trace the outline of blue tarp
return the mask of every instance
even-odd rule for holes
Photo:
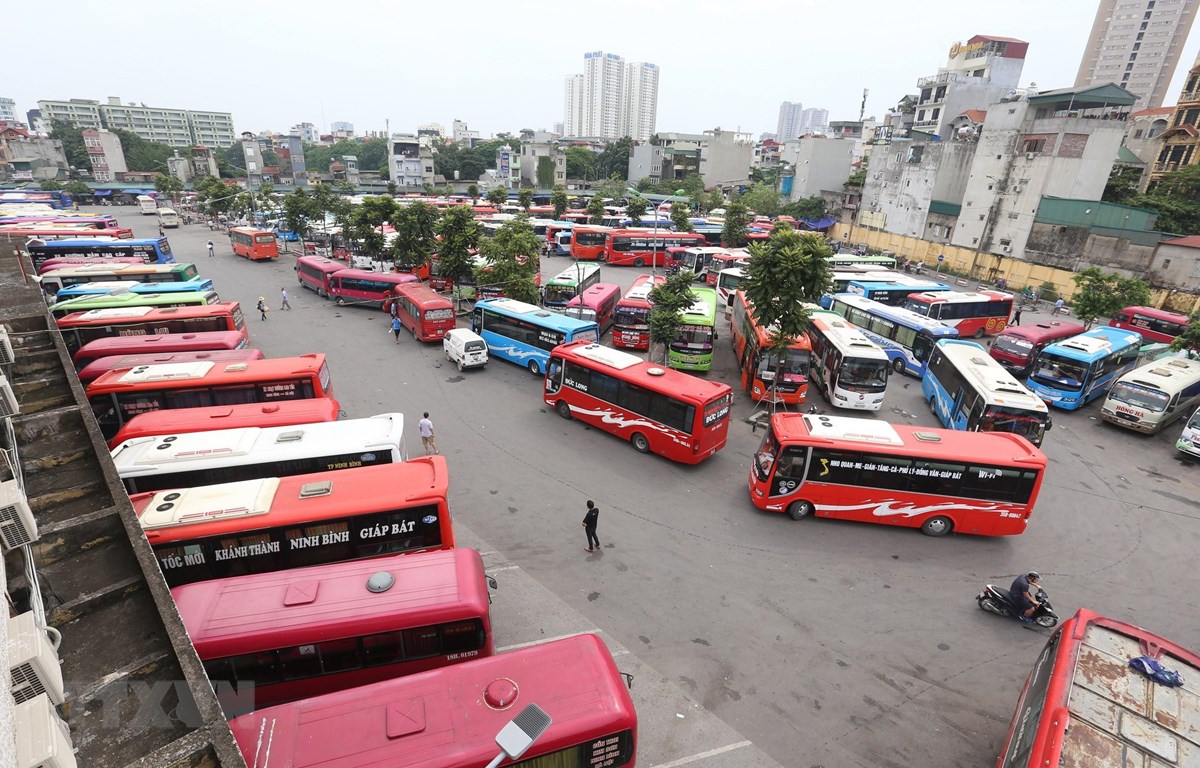
[[[111,190],[97,190],[92,192],[93,196],[105,197],[113,195]]]
[[[125,189],[119,191],[123,194],[130,195],[144,195],[148,194],[148,190],[136,189]]]
[[[800,219],[802,224],[810,229],[816,230],[825,229],[836,223],[836,218],[826,216],[818,220]]]

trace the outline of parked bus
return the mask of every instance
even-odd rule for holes
[[[223,302],[206,305],[156,308],[143,306],[120,309],[104,309],[70,314],[57,320],[57,328],[72,354],[85,344],[96,339],[118,336],[177,334],[211,331],[237,331],[246,336],[244,317],[237,302]]]
[[[863,297],[889,306],[902,307],[910,294],[924,292],[950,291],[950,287],[931,281],[897,274],[886,279],[874,279],[873,275],[851,281],[847,285],[845,292]]]
[[[723,238],[723,224],[695,224],[693,228],[694,233],[702,236],[706,245],[717,247],[722,246]]]
[[[56,303],[87,296],[96,297],[130,293],[143,294],[202,293],[207,299],[207,303],[216,303],[220,300],[211,279],[195,278],[187,281],[171,282],[143,283],[135,281],[118,281],[81,283],[60,289],[55,295]]]
[[[115,230],[123,229],[114,217],[103,215],[90,215],[86,214],[70,215],[66,212],[61,212],[55,215],[13,216],[0,216],[0,226],[31,224],[73,225],[98,230],[110,229]]]
[[[595,225],[577,225],[571,230],[570,243],[567,255],[579,261],[599,261],[604,259],[605,250],[610,227]]]
[[[130,500],[170,587],[192,582],[411,552],[454,548],[454,540],[447,500],[448,479],[445,458],[436,454],[398,463],[285,477],[261,479],[133,495]]]
[[[710,267],[718,257],[728,257],[732,255],[730,251],[720,247],[706,246],[691,246],[673,252],[672,269],[680,271],[691,271],[695,280],[705,281]],[[723,259],[721,263],[722,268],[732,266]]]
[[[814,516],[919,528],[925,535],[944,536],[952,531],[985,535],[1016,535],[1024,532],[1040,491],[1047,457],[1021,436],[1002,433],[961,432],[854,418],[779,412],[772,416],[769,430],[751,464],[749,492],[752,503],[761,510],[785,512],[794,520]]]
[[[157,210],[158,223],[164,228],[178,228],[180,225],[180,218],[178,214],[174,209],[168,208],[161,208]]]
[[[319,297],[329,298],[329,286],[331,277],[336,273],[347,268],[345,263],[327,258],[316,256],[302,256],[297,259],[295,267],[299,284],[316,292]]]
[[[157,213],[157,202],[154,197],[147,195],[137,195],[136,202],[139,208],[140,213],[144,215],[153,215]]]
[[[340,414],[340,403],[332,398],[313,398],[304,400],[281,401],[264,404],[253,403],[155,411],[140,414],[128,420],[108,443],[109,450],[130,439],[167,434],[183,434],[257,426],[263,428],[337,421]]]
[[[740,250],[718,254],[714,254],[710,263],[705,271],[705,283],[713,288],[717,287],[720,273],[730,269],[745,267],[749,259],[749,253]]]
[[[551,716],[551,723],[516,763],[505,764],[525,768],[633,768],[636,756],[638,718],[623,679],[603,641],[593,634],[582,634],[442,668],[256,711],[229,721],[248,768],[295,768],[317,756],[330,768],[419,768],[485,766],[501,753],[494,737],[528,705],[535,703]],[[395,714],[401,702],[413,703],[422,714],[406,724],[404,716]]]
[[[1047,346],[1040,352],[1032,365],[1026,384],[1034,393],[1050,405],[1068,410],[1078,409],[1105,394],[1115,381],[1135,367],[1142,342],[1140,333],[1107,326],[1102,326],[1065,340]]]
[[[250,227],[236,227],[230,230],[230,238],[234,254],[252,261],[261,260],[275,260],[279,258],[278,244],[274,233],[268,230],[263,230]]]
[[[808,379],[825,397],[832,406],[852,410],[879,411],[883,403],[888,379],[889,361],[885,352],[839,314],[809,305],[810,312],[807,335],[811,351]]]
[[[115,263],[111,264],[91,264],[70,266],[43,272],[37,278],[42,289],[48,296],[55,296],[61,288],[92,282],[134,281],[141,283],[168,282],[181,282],[197,278],[198,272],[194,264],[186,263],[160,264],[146,264]]]
[[[1148,434],[1156,433],[1178,419],[1190,415],[1200,404],[1200,360],[1181,358],[1167,358],[1152,362],[1125,374],[1111,388],[1101,409],[1101,418],[1110,423],[1129,429]]]
[[[734,295],[747,276],[743,267],[732,267],[720,270],[717,276],[716,287],[718,302],[727,309],[732,306]]]
[[[90,239],[74,239],[40,243],[29,243],[26,248],[36,269],[40,270],[41,265],[48,259],[65,256],[83,256],[91,258],[128,257],[139,257],[147,264],[175,262],[168,240],[164,237],[153,239],[102,240]]]
[[[55,303],[60,303],[87,296],[93,297],[100,296],[106,296],[129,293],[133,288],[144,284],[131,280],[126,281],[108,281],[83,283],[61,288],[48,301]]]
[[[1195,757],[1196,732],[1200,731],[1200,709],[1181,704],[1192,697],[1189,687],[1171,688],[1154,683],[1130,665],[1133,660],[1146,654],[1177,672],[1189,686],[1200,677],[1200,654],[1137,626],[1082,609],[1058,627],[1035,662],[1020,696],[995,768],[1042,768],[1046,766],[1086,766],[1090,768],[1129,768],[1133,766],[1184,766]]]
[[[806,402],[809,370],[811,362],[811,344],[808,336],[801,336],[794,340],[785,352],[772,354],[770,347],[770,330],[762,326],[754,316],[752,307],[743,290],[734,292],[730,329],[735,354],[740,372],[741,386],[754,402],[774,402],[785,405],[801,405]]]
[[[328,365],[323,354],[309,354],[303,356],[221,364],[202,362],[173,365],[155,365],[108,372],[91,383],[86,390],[91,408],[105,437],[111,437],[133,416],[150,411],[249,403],[259,403],[332,396]]]
[[[210,297],[216,298],[215,293],[209,294],[194,292],[162,293],[139,293],[130,291],[122,293],[102,295],[86,295],[53,304],[47,309],[53,318],[58,319],[73,313],[84,313],[89,311],[143,307],[158,308],[192,306],[204,306],[214,302],[209,301]]]
[[[1194,458],[1200,458],[1200,408],[1196,409],[1186,424],[1175,444],[1176,450],[1185,455]]]
[[[47,259],[37,269],[39,277],[49,271],[61,269],[72,269],[87,266],[97,266],[146,265],[140,257],[116,257],[109,259],[78,256],[66,256]]]
[[[642,267],[647,265],[662,266],[669,266],[667,249],[673,247],[687,247],[704,245],[705,241],[702,235],[691,233],[680,233],[663,230],[616,229],[608,232],[604,252],[602,257],[609,265]]]
[[[957,338],[958,333],[955,328],[899,307],[889,306],[852,294],[836,294],[829,309],[843,316],[886,352],[895,372],[907,374],[919,378],[923,375],[927,359],[936,341],[945,338]]]
[[[187,488],[271,477],[282,477],[399,462],[407,459],[403,433],[404,419],[401,413],[387,413],[372,417],[310,424],[273,427],[249,427],[181,434],[172,432],[126,441],[112,450],[113,463],[128,492],[132,494],[174,488]]]
[[[922,392],[933,413],[947,429],[983,432],[1008,432],[1020,435],[1039,447],[1051,423],[1047,406],[990,356],[980,344],[959,339],[946,339],[936,343],[922,379]]]
[[[478,301],[473,309],[471,330],[480,335],[487,342],[489,354],[528,368],[534,375],[543,376],[552,350],[561,345],[574,341],[597,342],[600,336],[597,323],[569,317],[516,300],[503,298]]]
[[[479,551],[467,547],[452,550],[390,556],[369,561],[337,563],[186,584],[171,590],[189,638],[218,694],[226,717],[442,667],[494,654],[487,579]],[[386,576],[383,590],[374,586]],[[301,591],[308,599],[295,599]]]
[[[718,334],[716,330],[717,302],[715,290],[706,286],[699,286],[691,289],[693,304],[682,312],[678,335],[668,348],[668,366],[678,370],[709,371],[712,366],[713,351]]]
[[[729,386],[659,367],[632,354],[594,344],[580,342],[565,345],[554,350],[545,383],[544,401],[566,419],[572,418],[630,441],[638,452],[659,454],[673,461],[689,464],[699,463],[720,450],[726,444],[732,395]]]
[[[571,232],[575,226],[574,222],[562,220],[550,221],[546,228],[546,250],[548,254],[565,255],[569,254]],[[565,249],[560,240],[560,236],[566,236]]]
[[[408,329],[416,340],[425,342],[442,340],[448,330],[456,328],[456,318],[454,304],[451,300],[433,290],[425,284],[417,282],[400,284],[395,287],[396,297],[390,301],[395,310],[394,314],[400,320],[403,327]]]
[[[941,321],[956,328],[961,338],[981,338],[985,335],[994,336],[1005,329],[1012,314],[1013,295],[999,291],[983,290],[977,292],[939,291],[912,293],[903,302],[903,308]]]
[[[989,349],[989,354],[1014,375],[1025,378],[1034,360],[1043,348],[1057,341],[1079,335],[1087,330],[1082,324],[1057,321],[1048,321],[1029,325],[1009,326],[994,339]]]
[[[146,365],[162,365],[209,361],[215,363],[233,363],[265,359],[263,353],[257,349],[242,348],[227,350],[207,350],[184,352],[135,354],[103,357],[92,361],[78,371],[79,380],[84,387],[110,370],[128,369]]]
[[[665,284],[667,278],[662,275],[638,275],[624,297],[618,301],[615,312],[612,337],[613,347],[646,350],[649,346],[649,333],[648,316],[652,303],[649,298],[650,292],[654,287]]]
[[[570,256],[572,253],[571,248],[573,233],[573,228],[559,231],[554,235],[554,240],[550,253],[553,255]]]
[[[387,312],[397,289],[402,284],[419,282],[419,278],[410,273],[376,272],[357,269],[342,269],[329,277],[328,295],[340,305],[351,304],[362,306],[378,306],[382,311]]]
[[[101,228],[84,225],[58,224],[18,224],[0,225],[0,237],[29,241],[26,245],[36,245],[52,242],[86,239],[95,242],[108,242],[133,239],[133,231],[127,228]]]
[[[826,258],[833,266],[864,266],[881,269],[894,270],[896,266],[896,259],[892,256],[882,254],[872,255],[861,255],[848,251],[841,253],[836,253]]]
[[[160,354],[182,352],[240,350],[248,347],[248,337],[244,331],[225,331],[140,335],[127,335],[95,339],[85,344],[75,352],[73,358],[76,368],[81,370],[93,362],[107,357],[150,354]]]
[[[621,297],[620,286],[610,283],[596,283],[571,299],[563,311],[566,316],[597,322],[601,338],[613,325],[617,304]]]
[[[1147,341],[1170,343],[1189,326],[1189,318],[1184,314],[1148,307],[1133,306],[1124,308],[1110,320],[1109,326],[1137,332]]]
[[[598,264],[583,264],[578,262],[572,266],[565,269],[554,277],[548,280],[545,286],[543,304],[548,307],[562,308],[567,306],[571,299],[593,286],[599,283],[601,279],[600,268]]]

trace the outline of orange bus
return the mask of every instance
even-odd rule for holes
[[[758,323],[744,292],[739,290],[732,298],[731,334],[740,372],[742,387],[755,402],[770,401],[773,397],[777,402],[789,405],[801,405],[806,402],[809,370],[811,362],[811,344],[807,335],[800,335],[783,354],[772,354],[770,347],[770,333]]]
[[[453,302],[422,283],[406,283],[395,286],[396,297],[390,301],[403,327],[408,329],[418,341],[439,341],[444,337],[446,332],[456,327],[456,316]]]
[[[577,260],[586,261],[599,261],[603,259],[608,234],[612,228],[598,225],[588,225],[584,226],[576,225],[571,231],[570,249],[568,255]]]
[[[85,388],[90,383],[109,371],[121,369],[126,370],[140,366],[184,363],[202,361],[210,361],[216,363],[225,363],[264,359],[265,355],[258,349],[241,348],[228,350],[205,350],[110,356],[96,359],[77,371],[80,382]]]
[[[249,227],[236,227],[229,231],[234,254],[252,261],[259,260],[271,260],[278,259],[279,255],[277,239],[273,232]]]
[[[494,655],[487,579],[479,551],[467,547],[451,550],[390,556],[366,561],[336,563],[185,584],[171,590],[184,625],[228,718],[259,709]],[[370,588],[384,574],[391,588]],[[306,593],[310,599],[295,599],[297,592]]]
[[[454,540],[447,498],[448,478],[445,457],[436,454],[403,462],[277,478],[269,478],[132,495],[130,500],[170,587],[193,582],[418,551],[452,549]]]
[[[312,399],[281,401],[263,404],[254,403],[153,411],[137,415],[127,421],[107,444],[112,450],[125,441],[136,438],[252,427],[267,428],[337,421],[341,412],[340,403],[334,398],[310,398]]]
[[[110,439],[133,416],[151,411],[328,397],[332,395],[329,369],[324,354],[317,353],[287,358],[278,358],[221,364],[210,362],[199,362],[165,365],[145,365],[130,369],[108,371],[86,387],[86,393],[93,412],[104,436]]]
[[[655,287],[665,284],[667,278],[663,275],[639,275],[625,294],[617,303],[613,324],[612,343],[614,347],[644,350],[648,349],[650,340],[648,318],[652,304],[649,298],[650,293]]]
[[[219,331],[236,331],[247,337],[244,318],[238,302],[221,302],[215,304],[157,308],[144,306],[93,310],[69,314],[57,320],[56,325],[68,349],[72,354],[86,344],[97,339],[119,336],[134,336],[180,334]]]

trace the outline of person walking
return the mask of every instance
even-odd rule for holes
[[[269,310],[265,302],[265,297],[260,296],[257,303],[256,308],[260,312],[261,316],[261,320],[265,321],[267,318],[267,313]]]
[[[1022,306],[1018,305],[1015,310],[1012,321],[1011,325],[1016,326],[1020,324],[1022,310]]]
[[[207,249],[208,255],[211,259],[214,255],[214,244],[210,239],[207,243]]]
[[[400,338],[402,327],[399,317],[393,316],[391,326],[391,330],[395,338],[395,343],[398,344]]]
[[[281,299],[281,310],[291,311],[291,307],[289,302],[289,298],[286,289],[281,287],[280,291]]]
[[[593,552],[601,547],[597,534],[598,514],[599,510],[591,499],[586,502],[587,507],[587,511],[581,525],[585,528],[588,541],[588,545],[584,550],[588,552]]]
[[[435,432],[428,412],[424,412],[423,417],[419,422],[419,430],[426,455],[437,455],[438,451],[435,440]]]
[[[1052,314],[1052,315],[1057,316],[1063,311],[1065,303],[1064,299],[1060,297],[1056,300]]]
[[[158,228],[158,232],[160,237],[165,236],[165,232],[164,227],[162,223],[159,223]]]

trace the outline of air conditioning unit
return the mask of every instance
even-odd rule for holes
[[[0,365],[10,365],[15,361],[15,357],[9,334],[8,328],[4,326],[0,326]]]
[[[1006,253],[1010,253],[1012,249],[1010,245],[1001,245],[1001,250]]]
[[[45,695],[55,704],[62,704],[64,700],[64,689],[59,659],[45,631],[38,627],[34,612],[27,612],[8,619],[8,661],[12,696],[17,704]]]
[[[77,768],[78,764],[72,748],[69,728],[59,716],[53,705],[46,696],[39,696],[15,706],[16,768]]]
[[[1036,157],[1036,153],[1032,152],[1026,152],[1025,156],[1027,160],[1032,160]]]
[[[39,536],[36,523],[24,493],[20,487],[17,478],[0,482],[0,543],[5,551],[20,547],[38,539]]]
[[[0,374],[0,418],[7,418],[19,414],[20,410],[15,394],[6,376]]]

